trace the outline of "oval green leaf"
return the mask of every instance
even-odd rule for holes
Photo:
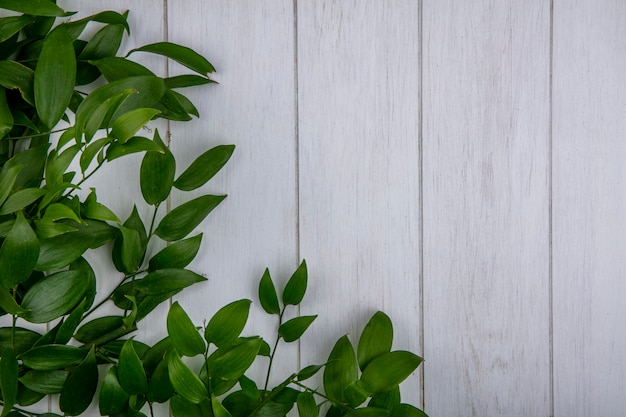
[[[34,348],[19,356],[24,365],[32,369],[45,371],[48,370],[63,369],[68,367],[77,365],[83,361],[87,353],[78,347],[66,345],[47,345]]]
[[[122,387],[119,382],[117,368],[114,366],[108,370],[101,387],[98,401],[99,409],[101,415],[115,415],[120,413],[127,407],[130,396]]]
[[[259,298],[262,308],[269,314],[280,314],[280,307],[275,287],[270,275],[269,269],[266,269],[260,281],[259,288]]]
[[[13,127],[14,121],[13,115],[7,101],[5,88],[0,87],[0,140],[4,137],[9,134]]]
[[[169,196],[173,184],[176,167],[176,163],[174,157],[162,140],[157,130],[155,130],[153,141],[157,145],[162,149],[159,151],[152,151],[146,152],[141,164],[140,171],[140,183],[141,191],[145,201],[151,205],[155,205],[159,204]]]
[[[244,340],[243,342],[229,349],[223,348],[218,349],[207,361],[208,374],[211,387],[211,392],[217,395],[222,395],[232,388],[238,381],[241,376],[245,373],[255,360],[263,343],[262,339],[257,337]]]
[[[157,295],[179,290],[207,279],[191,271],[183,269],[162,269],[150,273],[140,280],[135,281],[137,290],[146,295]]]
[[[112,143],[107,150],[106,155],[106,160],[111,161],[124,156],[140,152],[154,152],[161,153],[164,151],[150,139],[143,137],[136,136],[129,139],[124,143],[118,142],[116,141]]]
[[[407,351],[393,351],[381,355],[371,361],[363,371],[361,376],[361,380],[366,388],[373,394],[379,394],[394,388],[415,371],[422,361],[422,358],[417,355]]]
[[[171,383],[177,393],[187,400],[194,404],[198,404],[208,397],[207,389],[197,375],[190,369],[183,362],[176,352],[174,351],[169,353],[167,357],[168,363],[168,371]]]
[[[211,402],[213,414],[214,417],[232,417],[232,416],[225,407],[224,407],[216,396],[212,394],[211,397]]]
[[[76,76],[76,59],[72,42],[64,26],[60,25],[50,32],[44,41],[41,53],[35,69],[34,86],[34,93],[37,112],[42,122],[51,130],[63,116],[73,94]]]
[[[60,370],[42,371],[32,370],[27,372],[19,378],[20,382],[29,389],[36,392],[44,394],[56,394],[60,393],[65,382],[69,374],[69,372],[65,370]]]
[[[278,335],[282,337],[285,342],[292,342],[298,340],[304,333],[312,323],[316,319],[317,315],[311,316],[303,316],[294,318],[282,324],[279,328]]]
[[[27,1],[19,0],[0,0],[0,8],[1,8],[35,16],[41,16],[58,17],[66,15],[66,12],[54,3],[48,0],[31,0]]]
[[[31,349],[42,336],[38,333],[31,330],[19,327],[11,328],[13,327],[2,327],[0,330],[0,355],[1,357],[5,349],[12,348],[17,356]]]
[[[40,243],[35,233],[21,211],[20,211],[13,226],[2,244],[0,248],[0,284],[4,289],[8,289],[27,280],[30,276],[37,263],[40,250]]]
[[[48,271],[62,268],[75,261],[91,247],[93,240],[93,236],[79,231],[66,233],[42,240],[39,255],[35,269],[41,271]]]
[[[284,305],[298,305],[302,300],[305,294],[307,286],[307,266],[305,261],[303,260],[291,277],[284,288],[282,297]]]
[[[174,268],[181,269],[188,265],[196,256],[200,247],[203,234],[199,234],[190,238],[179,241],[167,246],[151,258],[149,262],[149,271],[153,271],[168,268]]]
[[[391,320],[385,313],[378,311],[371,318],[365,327],[360,337],[357,349],[357,356],[360,369],[362,370],[375,358],[391,350],[393,338],[393,328]]]
[[[177,44],[166,42],[159,42],[131,50],[128,54],[140,51],[153,53],[165,56],[201,74],[208,76],[209,73],[215,72],[215,68],[201,55],[189,48]]]
[[[16,402],[18,390],[18,371],[19,365],[13,349],[9,348],[4,350],[2,357],[0,359],[0,387],[2,394],[3,405],[2,416],[6,416]]]
[[[13,213],[26,207],[33,203],[46,194],[46,190],[39,188],[28,188],[23,190],[18,191],[8,197],[4,203],[0,208],[0,216],[3,215]]]
[[[343,336],[337,341],[330,354],[323,375],[323,383],[326,394],[332,401],[341,403],[345,402],[345,389],[357,379],[357,367],[356,356],[352,345],[347,336]]]
[[[231,303],[223,307],[215,313],[207,325],[205,331],[205,339],[208,343],[212,343],[219,347],[226,346],[230,344],[237,339],[243,330],[247,321],[251,304],[251,300],[243,299]]]
[[[298,413],[300,417],[319,417],[319,411],[312,392],[306,391],[299,394],[297,400],[297,405]]]
[[[142,364],[134,348],[132,340],[127,340],[122,347],[120,354],[118,365],[118,375],[119,383],[127,393],[134,395],[147,393],[148,387],[147,377]]]
[[[97,318],[85,324],[79,328],[74,336],[75,339],[80,342],[86,344],[90,343],[103,336],[119,329],[123,326],[123,317],[119,316],[106,316]]]
[[[187,314],[177,301],[175,302],[170,309],[167,316],[167,330],[170,338],[177,351],[184,356],[193,356],[204,353],[206,349],[205,343],[196,328]]]
[[[96,391],[98,382],[98,370],[93,345],[85,358],[69,375],[64,385],[59,398],[59,408],[63,411],[65,415],[76,416],[82,413],[88,408],[92,401]]]
[[[171,398],[175,392],[169,378],[168,361],[164,359],[157,366],[150,378],[147,397],[148,401],[162,403]]]
[[[22,97],[25,101],[31,105],[35,106],[34,91],[34,71],[30,68],[17,62],[8,60],[0,61],[0,85],[9,90],[15,89],[19,90]]]
[[[114,137],[123,143],[127,142],[129,139],[155,116],[161,111],[150,108],[139,108],[137,109],[131,110],[121,115],[113,122],[110,136]]]
[[[179,240],[185,237],[203,221],[205,217],[227,197],[225,196],[205,195],[184,203],[167,214],[160,222],[154,233],[158,236],[167,241],[174,241]]]
[[[232,155],[235,149],[235,145],[220,145],[205,152],[197,158],[192,163],[174,182],[174,186],[179,189],[184,191],[188,191],[196,189],[203,185],[216,175],[228,161]]]
[[[392,409],[390,417],[429,417],[426,413],[419,409],[409,404],[398,404]]]

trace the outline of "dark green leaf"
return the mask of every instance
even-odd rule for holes
[[[59,408],[65,415],[76,416],[84,412],[89,406],[96,392],[98,381],[98,370],[93,345],[83,361],[71,372],[66,381],[61,392],[59,400]]]
[[[65,27],[61,25],[54,29],[46,38],[35,70],[34,87],[35,103],[41,120],[50,130],[54,127],[64,114],[68,106],[74,90],[76,74],[76,59],[72,42]]]
[[[14,193],[9,196],[4,203],[0,208],[0,215],[3,215],[13,213],[26,207],[33,203],[46,194],[46,190],[38,188],[26,188],[28,189],[21,190]]]
[[[69,374],[69,372],[65,370],[59,370],[41,371],[33,370],[27,372],[19,378],[20,382],[29,389],[36,392],[46,394],[56,394],[60,393],[65,382]]]
[[[190,166],[175,180],[174,186],[179,189],[185,191],[193,190],[203,185],[213,177],[228,162],[234,151],[235,145],[220,145],[207,151],[194,160]]]
[[[135,281],[137,290],[141,291],[144,295],[157,295],[179,290],[198,282],[205,281],[205,278],[191,271],[182,269],[162,269],[150,273],[142,279]]]
[[[14,186],[19,174],[24,167],[24,165],[14,165],[16,166],[6,167],[0,172],[0,204],[4,203],[7,198],[11,193],[14,188]]]
[[[160,151],[147,151],[141,163],[140,174],[140,181],[141,191],[145,201],[151,205],[155,205],[159,204],[169,196],[173,183],[175,174],[176,164],[174,157],[162,140],[157,129],[152,142],[161,148]]]
[[[206,417],[212,415],[210,402],[208,398],[206,398],[198,404],[195,404],[189,401],[180,395],[174,395],[171,399],[170,406],[173,417]]]
[[[28,279],[36,264],[40,248],[39,240],[21,211],[20,211],[12,228],[0,248],[0,276],[0,284],[3,288],[8,289]]]
[[[255,382],[249,378],[244,375],[239,378],[239,384],[243,392],[248,396],[255,399],[260,399],[261,393],[258,388]]]
[[[0,87],[0,140],[4,137],[9,134],[12,129],[14,124],[14,120],[13,115],[9,106],[7,102],[5,89],[2,87]]]
[[[398,404],[400,404],[401,398],[399,386],[397,386],[392,389],[388,391],[378,394],[373,395],[371,399],[368,404],[368,406],[381,408],[385,408],[391,410]]]
[[[64,175],[76,155],[80,150],[80,145],[75,145],[57,155],[56,151],[52,151],[49,155],[45,170],[45,175],[46,183],[49,188],[52,188],[64,182]]]
[[[360,417],[390,417],[390,411],[386,409],[382,408],[367,407],[363,408],[357,409],[351,412],[351,414]]]
[[[105,221],[109,221],[119,223],[121,222],[117,216],[108,208],[102,204],[97,201],[97,197],[94,189],[92,188],[90,193],[85,202],[83,208],[84,209],[83,216],[87,218],[96,220]]]
[[[130,31],[127,20],[127,12],[122,14],[112,11],[104,11],[72,22],[64,23],[72,39],[76,39],[82,32],[88,23],[93,21],[108,24],[124,26],[128,34]]]
[[[336,343],[329,356],[324,372],[323,377],[324,389],[328,397],[333,401],[341,403],[345,402],[344,390],[357,379],[357,367],[356,356],[352,345],[347,336],[342,336]]]
[[[120,353],[118,365],[118,379],[120,384],[126,392],[132,395],[147,393],[148,387],[147,378],[142,364],[133,346],[132,340],[127,340],[124,344]]]
[[[398,404],[392,409],[390,417],[428,417],[426,413],[411,405],[407,404]]]
[[[85,344],[91,343],[97,339],[116,330],[117,330],[123,326],[123,317],[119,316],[106,316],[97,318],[85,324],[79,328],[74,337],[78,341]]]
[[[185,106],[188,105],[187,99],[183,96],[173,90],[167,89],[160,101],[153,107],[161,111],[160,117],[170,120],[179,121],[188,121],[192,119]],[[191,108],[197,115],[197,110],[192,104]]]
[[[60,344],[67,344],[73,336],[83,317],[82,317],[87,308],[87,300],[83,299],[83,300],[65,319],[59,329],[55,338],[55,343]]]
[[[14,61],[0,61],[0,85],[8,90],[17,89],[19,90],[23,99],[29,104],[34,106],[35,102],[34,93],[34,71],[26,66]]]
[[[183,75],[166,78],[165,82],[168,88],[181,88],[186,87],[197,86],[206,84],[210,83],[214,83],[214,81],[207,78],[195,75],[187,74],[188,75]]]
[[[13,16],[5,17],[0,19],[0,42],[3,42],[10,38],[17,33],[23,28],[32,22],[33,22],[33,18],[25,15],[19,16]]]
[[[120,157],[134,153],[143,152],[151,152],[149,151],[160,153],[164,151],[150,139],[143,137],[133,137],[124,143],[117,142],[113,142],[108,149],[106,156],[107,161],[111,161]]]
[[[78,365],[85,357],[87,352],[75,346],[63,345],[44,345],[32,349],[19,356],[24,365],[32,369],[40,370],[44,371],[48,370],[63,369],[72,366]]]
[[[167,214],[160,222],[154,233],[158,236],[167,241],[173,241],[182,239],[197,227],[212,210],[224,200],[226,196],[205,195],[184,203]]]
[[[137,271],[142,261],[144,252],[144,248],[141,241],[140,233],[136,230],[130,229],[120,225],[119,227],[120,233],[116,239],[115,244],[115,251],[118,252],[120,259],[120,264],[115,263],[117,269],[126,274],[130,274]]]
[[[271,278],[269,270],[266,268],[259,285],[259,297],[261,305],[265,311],[269,314],[280,314],[280,308],[278,299],[274,284]]]
[[[131,89],[125,89],[117,94],[105,99],[100,103],[94,106],[89,113],[85,115],[83,130],[86,143],[89,143],[99,129],[109,127],[110,123],[112,117],[127,100],[131,95],[137,92]],[[103,138],[99,141],[105,140],[106,141],[102,146],[96,147],[88,147],[85,152],[89,154],[85,158],[85,163],[81,156],[81,162],[87,166],[87,159],[92,160],[95,156],[103,147],[107,143],[113,142],[114,138]]]
[[[219,347],[226,346],[235,341],[243,330],[247,321],[250,309],[251,301],[245,299],[233,302],[227,305],[216,312],[207,325],[205,331],[205,340],[209,343],[213,343]]]
[[[191,49],[177,44],[166,42],[159,42],[134,49],[129,52],[129,55],[134,52],[141,51],[163,55],[203,75],[207,75],[210,73],[215,72],[215,68],[203,57]]]
[[[48,271],[62,268],[78,259],[92,244],[92,237],[78,231],[76,232],[67,233],[47,239],[42,240],[39,256],[35,270]]]
[[[45,397],[45,394],[35,392],[27,388],[22,384],[18,384],[18,392],[16,402],[19,405],[24,407],[35,404]],[[60,416],[53,415],[45,416],[45,415],[41,417],[62,417]],[[18,417],[14,415],[9,414],[10,417]],[[26,417],[20,415],[19,417]]]
[[[17,191],[27,187],[37,187],[40,185],[43,171],[47,156],[49,144],[45,143],[31,148],[15,155],[5,163],[0,173],[0,177],[4,176],[7,172],[15,167],[24,166],[19,172],[13,186],[13,192]]]
[[[35,16],[45,16],[58,17],[66,15],[65,11],[49,0],[31,0],[27,1],[21,0],[0,0],[0,8],[1,8]]]
[[[253,363],[263,342],[261,338],[250,338],[231,348],[220,348],[210,356],[207,362],[208,374],[209,382],[211,386],[211,392],[217,395],[222,395],[232,388],[237,383],[239,379]]]
[[[167,329],[169,337],[179,353],[184,356],[193,356],[204,353],[206,349],[205,343],[196,328],[187,314],[176,301],[169,310],[167,318]]]
[[[162,403],[171,398],[174,394],[174,389],[169,379],[168,362],[166,359],[160,361],[150,378],[147,397],[148,401]]]
[[[0,387],[2,394],[3,405],[2,416],[6,416],[16,402],[18,387],[18,363],[14,351],[10,348],[4,349],[4,351],[0,360]]]
[[[371,393],[365,388],[360,380],[357,380],[347,386],[344,392],[345,399],[350,407],[356,407],[360,405],[369,397]]]
[[[11,327],[2,327],[0,330],[0,355],[1,357],[5,349],[10,348],[14,350],[15,354],[19,355],[31,349],[41,336],[40,334],[31,330],[18,327],[13,328]]]
[[[69,270],[55,273],[38,282],[29,289],[25,295],[22,302],[22,308],[29,310],[21,315],[22,318],[33,323],[45,323],[55,319],[66,313],[70,310],[82,299],[89,284],[88,277],[81,271],[73,271]]]
[[[186,366],[176,352],[170,352],[167,357],[168,363],[168,369],[170,380],[176,392],[187,400],[194,404],[198,404],[205,399],[208,395],[207,389],[202,382],[194,372]]]
[[[0,308],[3,310],[2,314],[6,313],[15,314],[15,315],[24,313],[26,311],[20,307],[17,303],[13,296],[8,292],[10,291],[0,288]]]
[[[147,350],[142,359],[144,368],[149,375],[154,371],[157,366],[167,354],[167,353],[173,349],[173,346],[169,337],[165,337]]]
[[[298,381],[303,381],[310,378],[319,372],[325,365],[310,365],[300,370],[302,371],[298,372],[297,377]]]
[[[381,355],[390,351],[392,346],[393,336],[393,329],[391,320],[387,315],[378,310],[371,318],[365,327],[360,337],[357,349],[357,355],[360,369],[363,370],[372,360]]]
[[[307,269],[306,262],[303,261],[291,277],[284,288],[282,297],[284,305],[298,305],[302,300],[305,294],[307,286]]]
[[[78,57],[78,70],[76,80],[76,85],[83,85],[88,84],[96,80],[100,75],[100,71],[95,67],[84,61],[92,60],[96,60],[103,57],[114,56],[118,50],[122,40],[124,30],[124,26],[120,25],[107,25],[94,34],[90,39]]]
[[[298,395],[297,403],[298,413],[300,417],[319,417],[319,411],[314,397],[312,393],[305,391]]]
[[[122,387],[119,382],[118,377],[117,367],[111,367],[107,372],[101,388],[98,401],[99,409],[101,415],[115,415],[122,412],[127,407],[130,396]]]
[[[160,111],[150,108],[139,108],[137,109],[131,110],[121,115],[113,122],[110,136],[117,138],[120,142],[124,143],[134,136],[136,132],[140,130],[144,125],[157,115]]]
[[[400,383],[414,371],[422,361],[422,358],[408,351],[393,351],[381,355],[371,361],[363,371],[361,376],[361,380],[366,388],[372,393],[376,394],[391,390]]]
[[[149,262],[149,271],[152,271],[169,268],[181,269],[188,265],[196,256],[200,247],[203,234],[198,234],[196,236],[176,242],[164,248],[151,258]]]
[[[279,329],[278,333],[280,337],[282,337],[285,342],[292,342],[298,340],[311,324],[316,319],[317,315],[312,316],[303,316],[294,318],[282,324]]]
[[[112,82],[124,78],[134,76],[155,76],[155,74],[147,68],[142,65],[124,58],[111,56],[96,60],[90,61],[90,63],[98,68],[109,82]]]

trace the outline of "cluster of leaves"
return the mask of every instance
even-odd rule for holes
[[[301,316],[284,321],[284,315],[288,306],[296,306],[301,303],[307,288],[307,269],[304,261],[290,278],[282,292],[282,304],[279,299],[269,272],[264,273],[259,286],[259,297],[261,305],[268,314],[278,316],[277,336],[273,348],[259,336],[242,337],[241,333],[246,325],[251,304],[250,300],[238,300],[220,309],[200,332],[179,304],[173,304],[167,319],[168,336],[144,353],[142,357],[133,349],[133,341],[127,341],[122,350],[119,361],[107,374],[100,396],[100,410],[103,415],[115,415],[147,401],[165,402],[169,400],[173,417],[250,417],[254,416],[283,417],[295,407],[301,417],[318,417],[326,407],[326,417],[354,415],[378,417],[423,417],[427,415],[416,407],[401,402],[399,384],[417,368],[422,361],[420,357],[408,351],[392,351],[393,328],[391,320],[382,312],[375,313],[361,333],[356,352],[347,336],[338,339],[325,364],[308,366],[289,376],[274,388],[267,388],[279,341],[290,343],[299,340],[317,316]],[[269,363],[263,389],[245,373],[259,356]],[[323,391],[308,387],[305,382],[323,369]],[[194,372],[182,358],[203,356],[198,372]]]
[[[62,19],[70,15],[49,0],[1,0],[0,37],[0,313],[9,325],[0,329],[0,388],[2,396],[2,416],[32,414],[22,409],[51,394],[59,394],[59,409],[66,415],[77,415],[86,410],[96,393],[99,365],[114,363],[141,349],[142,344],[123,340],[153,308],[188,286],[206,279],[186,267],[198,253],[203,235],[188,236],[223,199],[223,195],[202,195],[173,208],[157,222],[159,210],[174,188],[183,191],[195,190],[207,182],[226,164],[235,147],[219,146],[204,152],[177,177],[174,157],[156,130],[151,138],[140,136],[145,124],[156,118],[185,121],[199,115],[193,104],[176,89],[212,83],[208,75],[215,70],[205,58],[185,46],[162,42],[134,49],[124,57],[115,56],[129,27],[126,14],[107,11],[77,20]],[[144,201],[154,210],[151,218],[144,222],[136,207],[125,221],[97,200],[95,189],[81,199],[79,191],[84,182],[108,162],[138,152],[144,153],[138,176]],[[96,277],[85,253],[108,243],[111,261],[119,273],[105,280],[119,283],[110,294],[96,295]],[[190,74],[163,79],[127,56],[141,52],[156,54],[175,60],[191,70]],[[118,314],[92,319],[94,312],[106,302],[116,305]],[[80,39],[88,25],[96,25],[98,30],[89,39]],[[44,323],[49,326],[43,334],[22,323]],[[153,240],[159,239],[169,245],[151,257],[147,247],[164,247]]]

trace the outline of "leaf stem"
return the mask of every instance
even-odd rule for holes
[[[149,230],[148,237],[152,237],[154,229],[156,218],[160,204],[158,203],[154,205],[155,207],[152,217]]]
[[[49,131],[35,134],[15,137],[8,137],[5,139],[15,140],[24,139],[28,139],[36,137],[40,137],[48,135],[62,132],[66,131],[70,129],[70,127],[53,131]]]
[[[267,373],[265,382],[264,387],[264,391],[268,391],[267,390],[269,383],[270,375],[274,359],[278,345],[280,340],[280,336],[277,329],[277,335],[275,343],[273,348],[270,354],[270,356]],[[283,318],[286,309],[285,305],[279,315],[279,319],[278,330],[282,324]]]
[[[93,306],[92,307],[89,311],[84,314],[82,318],[83,320],[90,315],[99,308],[105,303],[110,300],[111,297],[117,289],[118,289],[130,278],[135,276],[137,274],[132,274],[134,275],[128,275],[124,276],[122,280],[118,284],[108,295],[99,302]]]

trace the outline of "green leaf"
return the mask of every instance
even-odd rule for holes
[[[29,16],[22,15],[20,16],[13,16],[5,17],[0,19],[0,42],[3,42],[10,38],[17,33],[22,29],[29,24],[33,22],[33,18]]]
[[[127,20],[127,13],[122,14],[112,11],[105,11],[74,21],[64,23],[71,38],[76,39],[82,33],[88,22],[97,22],[114,25],[122,25],[129,34],[130,32],[129,26]]]
[[[360,417],[390,417],[390,411],[386,409],[382,408],[367,407],[365,408],[360,408],[355,410],[351,412],[351,414]]]
[[[67,233],[47,239],[42,240],[40,250],[39,257],[35,269],[41,271],[46,271],[59,269],[64,267],[75,261],[93,245],[93,236],[79,231]]]
[[[390,318],[382,312],[378,310],[371,318],[365,327],[360,337],[357,349],[357,356],[360,369],[363,370],[372,360],[381,355],[390,351],[392,346],[393,334],[393,327]]]
[[[113,142],[108,149],[106,156],[107,161],[111,161],[120,157],[134,153],[143,152],[149,152],[151,151],[160,153],[164,151],[150,139],[143,137],[133,137],[124,143],[117,142]]]
[[[20,211],[12,228],[5,239],[0,248],[0,284],[4,289],[8,289],[27,280],[30,276],[37,262],[40,248],[39,240],[21,211]]]
[[[131,50],[128,54],[140,51],[153,53],[165,56],[203,75],[215,72],[215,68],[203,57],[191,49],[177,44],[166,42],[159,42]]]
[[[166,247],[160,251],[150,259],[148,269],[150,272],[161,269],[172,268],[181,269],[188,265],[196,256],[200,248],[202,237],[202,233],[190,238],[178,241]]]
[[[212,354],[207,361],[206,366],[208,369],[208,377],[211,388],[211,392],[216,395],[222,395],[232,388],[253,363],[257,356],[260,348],[263,342],[259,337],[244,340],[243,342],[231,348],[221,348]]]
[[[83,300],[65,319],[62,323],[55,337],[55,344],[67,344],[71,339],[80,323],[87,308],[87,300],[83,298]]]
[[[195,159],[189,167],[178,177],[174,183],[175,187],[184,191],[188,191],[196,189],[203,185],[213,177],[228,162],[234,151],[235,145],[220,145],[207,151]]]
[[[168,361],[164,359],[165,360],[160,361],[150,378],[147,397],[148,401],[162,403],[171,398],[175,392],[169,378]]]
[[[137,109],[131,110],[119,116],[113,123],[110,135],[116,138],[123,143],[127,142],[129,139],[155,116],[161,111],[150,108],[139,108]]]
[[[197,375],[190,369],[186,366],[174,350],[167,355],[169,376],[172,384],[177,393],[187,400],[194,404],[198,404],[204,400],[208,395],[207,389]]]
[[[111,143],[115,139],[108,137],[105,137],[98,139],[89,144],[81,154],[80,158],[80,162],[81,172],[85,173],[98,153],[102,151],[105,146]]]
[[[39,16],[43,16],[58,17],[67,15],[65,11],[49,0],[30,0],[26,1],[22,0],[0,0],[0,8],[14,11],[30,15]]]
[[[64,182],[64,176],[73,159],[80,150],[80,145],[75,145],[57,155],[57,151],[52,151],[49,155],[45,170],[45,177],[48,188],[52,188]]]
[[[22,166],[13,185],[14,192],[22,189],[26,187],[38,187],[41,182],[42,175],[46,161],[49,146],[48,142],[44,144],[30,148],[15,155],[5,163],[0,172],[0,178],[6,176],[8,171],[12,170],[16,167]],[[0,186],[0,191],[4,192],[3,186]],[[0,201],[4,201],[6,198],[0,198]],[[0,184],[5,180],[1,179]]]
[[[142,261],[145,249],[142,244],[140,234],[138,231],[120,225],[119,227],[120,233],[116,239],[115,244],[114,251],[118,253],[120,257],[120,264],[116,263],[116,268],[127,275],[137,271]]]
[[[75,339],[81,343],[88,344],[103,336],[121,328],[123,325],[123,317],[119,316],[106,316],[97,318],[83,325],[79,328],[74,336]]]
[[[398,403],[399,405],[401,400],[400,389],[397,385],[396,387],[388,391],[378,394],[373,395],[371,399],[368,404],[368,406],[381,408],[385,408],[391,411]]]
[[[10,294],[8,290],[4,289],[0,289],[0,307],[3,311],[2,314],[6,313],[15,314],[21,314],[26,311],[20,307],[16,302],[13,296]]]
[[[298,372],[297,377],[298,381],[303,381],[312,377],[318,372],[326,365],[310,365],[300,370],[302,371]]]
[[[4,137],[9,134],[12,129],[14,124],[14,120],[13,115],[10,108],[7,102],[5,89],[2,87],[0,87],[0,140]]]
[[[3,215],[13,213],[26,207],[33,203],[46,194],[46,190],[39,188],[29,188],[15,192],[10,195],[2,205],[0,208],[0,215]]]
[[[173,241],[182,239],[197,227],[212,210],[224,200],[226,196],[205,195],[189,201],[175,208],[164,217],[159,224],[154,233],[158,236],[167,241]]]
[[[333,401],[338,403],[342,403],[346,401],[344,393],[345,389],[357,379],[357,369],[356,356],[352,345],[347,336],[343,336],[337,341],[330,354],[324,371],[323,378],[324,389],[328,397]]]
[[[115,81],[124,78],[134,76],[155,76],[155,74],[147,68],[142,65],[124,58],[111,56],[95,60],[89,60],[90,63],[98,68],[104,76],[109,82]]]
[[[67,379],[69,372],[65,370],[56,370],[44,371],[32,370],[27,372],[19,378],[20,382],[29,389],[36,392],[44,394],[57,394],[61,392],[64,384]]]
[[[13,328],[11,327],[2,327],[0,330],[0,356],[2,356],[5,349],[12,348],[17,356],[31,349],[41,336],[40,334],[31,330],[18,327]]]
[[[189,74],[182,75],[166,78],[165,79],[166,86],[171,89],[203,85],[216,82],[207,78],[195,75]]]
[[[156,205],[167,199],[170,193],[173,183],[175,174],[176,166],[175,158],[167,147],[163,142],[157,130],[155,132],[153,142],[161,148],[160,151],[148,151],[143,158],[140,169],[140,184],[143,197],[146,202],[151,205]]]
[[[47,207],[43,216],[43,219],[53,222],[64,219],[68,219],[76,221],[78,223],[83,222],[71,208],[64,204],[58,203],[54,203]]]
[[[127,100],[131,95],[137,93],[132,89],[125,89],[117,94],[105,99],[100,103],[94,106],[89,113],[84,116],[84,122],[83,130],[86,142],[90,141],[99,129],[109,127],[111,120],[113,116]],[[81,155],[81,167],[85,164],[84,171],[87,165],[87,160],[91,161],[106,143],[112,142],[114,138],[102,138],[98,141],[106,141],[102,146],[96,147],[89,147],[84,151],[89,154],[84,157],[85,161],[84,163]]]
[[[122,223],[121,222],[118,217],[108,208],[101,203],[97,202],[96,191],[93,187],[90,193],[85,202],[83,207],[84,211],[83,216],[87,218],[96,220],[105,221],[110,221],[118,223]]]
[[[120,384],[126,392],[132,395],[143,394],[147,393],[148,389],[148,382],[142,363],[134,349],[132,340],[127,340],[124,344],[120,353],[118,365],[118,379]]]
[[[278,333],[280,337],[282,337],[285,342],[292,342],[298,340],[304,333],[312,323],[316,319],[317,315],[312,316],[303,316],[294,318],[282,324],[279,328]]]
[[[232,417],[232,416],[228,411],[220,402],[217,397],[213,394],[211,396],[211,400],[213,415],[215,417]]]
[[[255,382],[251,379],[243,375],[238,380],[240,386],[242,390],[248,397],[253,398],[257,400],[261,398],[261,393],[258,388]]]
[[[34,71],[24,65],[14,61],[2,60],[4,61],[0,61],[0,85],[8,90],[17,89],[19,90],[23,99],[29,104],[35,106],[34,89]]]
[[[206,327],[204,336],[206,341],[220,347],[229,345],[237,339],[243,330],[247,321],[251,304],[251,300],[243,299],[231,303],[223,307],[218,311],[214,315],[209,322]]]
[[[55,273],[38,282],[30,288],[24,296],[22,303],[22,308],[29,310],[20,316],[31,323],[45,323],[55,319],[66,313],[70,310],[82,299],[89,284],[88,277],[84,272],[68,270]]]
[[[269,269],[266,269],[260,281],[259,288],[259,298],[262,308],[269,314],[280,314],[280,308],[278,299],[275,287],[270,275]]]
[[[81,85],[88,84],[96,80],[100,75],[100,71],[95,67],[85,62],[89,60],[94,60],[105,57],[114,56],[117,52],[120,46],[125,28],[121,25],[114,24],[105,26],[92,36],[78,57],[78,61],[77,85]]]
[[[76,59],[72,42],[65,27],[60,25],[47,35],[35,70],[34,87],[34,92],[36,108],[42,122],[51,130],[63,116],[73,94],[76,76]]]
[[[171,307],[167,316],[167,330],[170,338],[177,351],[184,356],[193,356],[205,353],[206,346],[198,331],[187,314],[177,301]]]
[[[16,402],[18,389],[18,363],[14,351],[10,348],[5,349],[0,360],[0,387],[2,394],[3,408],[1,416],[6,416]]]
[[[5,165],[3,170],[0,173],[0,204],[4,203],[7,198],[10,194],[13,189],[18,176],[24,167],[24,165],[17,165],[9,167]]]
[[[180,395],[174,395],[170,401],[170,408],[173,417],[203,417],[212,416],[211,405],[209,399],[206,398],[198,404],[195,404],[189,401]]]
[[[162,269],[150,273],[140,280],[135,281],[136,285],[136,289],[146,295],[157,295],[179,290],[198,282],[205,281],[205,278],[191,271],[182,269],[175,269]]]
[[[82,362],[88,352],[74,346],[64,345],[44,345],[32,349],[19,356],[23,364],[32,369],[45,371],[48,370],[63,369],[68,367],[77,365]]]
[[[398,404],[392,409],[390,417],[428,417],[426,413],[411,405],[407,404]]]
[[[346,401],[350,407],[356,407],[362,404],[371,394],[366,388],[360,380],[356,380],[345,388],[344,394]]]
[[[59,408],[65,415],[76,416],[84,412],[89,406],[96,392],[98,381],[98,370],[93,345],[83,361],[71,372],[66,381],[61,392],[59,400]]]
[[[299,394],[297,399],[297,403],[298,413],[300,417],[319,417],[319,411],[316,403],[313,394],[308,391],[306,391]]]
[[[302,300],[305,294],[307,286],[307,269],[306,262],[303,261],[291,277],[284,288],[282,297],[284,305],[298,305]]]
[[[120,413],[127,407],[130,396],[122,387],[119,382],[117,368],[116,366],[109,368],[103,382],[100,392],[98,401],[99,409],[101,415],[115,415]]]
[[[371,361],[365,368],[361,376],[361,380],[366,388],[373,394],[378,394],[392,389],[413,373],[422,361],[422,358],[408,351],[393,351],[381,355]]]

